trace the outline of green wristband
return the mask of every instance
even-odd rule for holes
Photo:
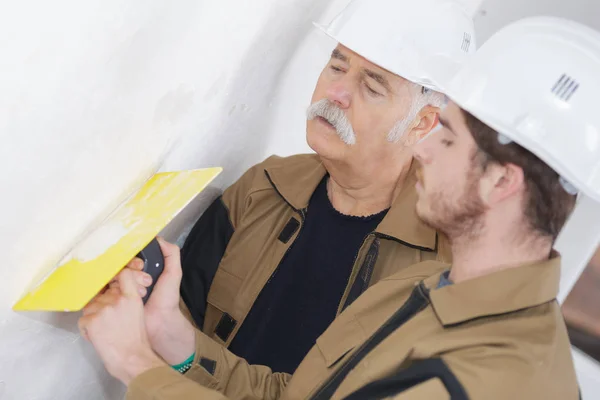
[[[179,372],[183,374],[188,371],[191,367],[193,363],[195,356],[195,351],[188,359],[181,363],[176,365],[173,365],[172,368]]]

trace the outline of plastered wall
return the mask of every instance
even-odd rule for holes
[[[224,173],[202,199],[185,211],[192,220],[213,196],[251,165],[263,159],[271,135],[266,129],[273,106],[273,94],[286,64],[311,27],[310,21],[321,15],[328,2],[321,0],[221,0],[217,1],[189,0],[172,1],[158,0],[25,0],[0,4],[0,175],[2,191],[0,229],[0,272],[0,400],[53,399],[120,399],[124,388],[107,376],[88,344],[80,340],[76,326],[77,314],[14,313],[9,309],[39,270],[58,261],[80,236],[158,168],[165,170],[217,166],[225,167]],[[174,241],[185,225],[181,219],[166,232]]]
[[[251,165],[274,153],[284,155],[310,151],[305,142],[305,111],[318,75],[334,44],[312,28],[311,21],[324,22],[340,10],[349,0],[218,0],[182,0],[175,2],[160,0],[55,0],[24,0],[0,4],[0,178],[2,184],[0,249],[5,257],[0,267],[0,399],[121,399],[124,387],[108,377],[88,344],[80,340],[76,327],[77,314],[13,313],[9,308],[39,270],[59,260],[79,236],[106,215],[118,202],[156,170],[171,170],[220,165],[226,169],[219,179],[162,232],[168,239],[179,241],[210,200]],[[478,9],[480,0],[465,0],[475,15],[480,44],[501,25],[528,14],[569,12],[572,18],[600,25],[600,10],[595,0],[577,0],[564,4],[558,0],[489,0]],[[577,364],[586,400],[600,390],[597,365],[577,352]],[[567,236],[563,245],[576,270],[586,257]],[[583,229],[575,218],[569,229]],[[583,209],[577,218],[584,222],[587,210]],[[587,236],[594,242],[596,231]]]

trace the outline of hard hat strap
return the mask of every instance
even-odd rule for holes
[[[568,194],[574,195],[578,194],[578,189],[572,184],[560,175],[559,180],[559,181],[561,185]]]

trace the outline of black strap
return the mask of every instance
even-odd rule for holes
[[[294,234],[300,227],[300,222],[296,219],[292,217],[288,222],[284,228],[280,233],[278,240],[285,244],[287,244]]]
[[[227,342],[231,334],[237,325],[237,321],[227,313],[223,313],[222,316],[217,325],[214,332],[223,342]]]
[[[452,400],[468,400],[468,396],[464,388],[443,360],[439,358],[416,361],[408,367],[401,370],[391,376],[368,384],[345,398],[344,400],[361,400],[366,399],[373,400],[384,399],[401,393],[428,380],[435,378],[439,378],[444,385]]]
[[[215,375],[216,367],[216,361],[214,360],[202,357],[199,361],[198,364],[204,368],[208,373],[214,376]]]
[[[429,304],[428,292],[424,285],[420,283],[412,292],[409,298],[400,309],[381,326],[323,385],[311,398],[313,400],[321,400],[330,399],[337,390],[348,374],[378,345],[392,333]]]

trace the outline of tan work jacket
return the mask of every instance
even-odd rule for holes
[[[440,275],[450,266],[434,261],[421,262],[383,279],[370,288],[342,313],[318,339],[293,376],[272,373],[267,367],[249,365],[201,332],[197,332],[197,351],[194,366],[184,377],[167,367],[153,369],[136,378],[130,385],[127,398],[131,400],[220,399],[376,399],[391,398],[401,400],[432,399],[484,399],[573,400],[578,398],[578,389],[566,329],[556,297],[559,283],[560,259],[556,257],[545,262],[519,266],[470,280],[439,288]],[[207,360],[214,362],[209,368],[204,367]]]
[[[182,250],[183,277],[182,284],[182,308],[194,324],[219,343],[229,346],[239,330],[259,294],[301,232],[311,196],[327,172],[317,155],[307,154],[284,158],[273,156],[249,170],[218,199],[210,206],[193,228]],[[347,286],[338,306],[338,314],[374,283],[420,261],[429,260],[450,261],[447,241],[418,219],[415,211],[416,195],[414,165],[393,205],[375,231],[367,236],[358,250]]]

